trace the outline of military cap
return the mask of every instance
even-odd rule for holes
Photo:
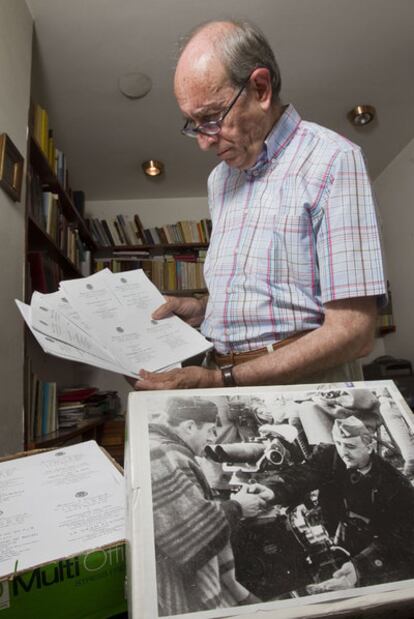
[[[336,419],[333,425],[332,433],[343,438],[348,438],[361,436],[368,436],[372,438],[372,433],[362,421],[353,415],[352,415],[344,419]]]
[[[215,403],[209,400],[197,396],[195,397],[171,397],[168,401],[166,411],[169,419],[178,423],[189,419],[203,423],[215,423],[217,419],[218,409]]]

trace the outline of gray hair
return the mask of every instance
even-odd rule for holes
[[[241,21],[227,20],[222,22],[216,21],[206,22],[197,26],[182,42],[179,54],[180,56],[188,44],[198,33],[213,24],[228,24],[234,27],[218,29],[214,34],[213,40],[217,50],[217,54],[226,70],[230,80],[234,86],[240,87],[247,81],[253,70],[259,67],[264,67],[268,69],[271,77],[272,95],[272,103],[278,103],[281,86],[281,77],[279,67],[272,49],[262,31],[254,24],[246,20]]]

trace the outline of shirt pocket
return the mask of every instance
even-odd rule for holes
[[[316,244],[314,232],[312,225],[312,220],[308,211],[304,211],[301,215],[280,214],[274,216],[272,224],[264,233],[259,243],[257,268],[266,270],[269,275],[270,283],[283,284],[295,284],[302,287],[313,288],[318,277],[318,265],[316,253]]]

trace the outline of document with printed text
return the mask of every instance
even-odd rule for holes
[[[164,297],[147,277],[142,269],[138,269],[115,274],[107,268],[86,278],[62,281],[57,292],[48,294],[34,292],[29,306],[17,300],[16,304],[32,333],[44,351],[55,356],[87,364],[136,378],[140,369],[152,371],[161,371],[208,350],[212,346],[199,332],[174,315],[159,321],[151,319],[152,312],[164,302]]]
[[[94,440],[78,444],[30,456],[13,459],[0,463],[0,577],[44,563],[82,552],[89,548],[95,548],[122,541],[125,537],[125,490],[124,477]]]

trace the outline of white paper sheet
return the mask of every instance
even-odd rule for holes
[[[21,302],[16,299],[16,303],[18,308],[35,338],[45,352],[54,356],[72,361],[83,363],[136,378],[137,374],[125,369],[119,364],[114,364],[103,360],[68,344],[49,335],[46,335],[36,330],[31,326],[30,311],[30,306]]]
[[[30,309],[31,325],[34,329],[52,337],[67,343],[74,347],[114,364],[117,360],[107,351],[90,335],[91,329],[87,324],[82,321],[78,313],[72,310],[72,306],[67,302],[62,301],[63,293],[59,292],[46,295],[36,292],[32,296]],[[69,314],[79,318],[78,322],[74,322],[66,316]]]
[[[141,269],[114,274],[107,268],[89,277],[61,282],[59,292],[50,294],[34,293],[30,307],[16,301],[25,320],[45,352],[110,370],[136,378],[140,369],[159,371],[175,366],[185,359],[199,354],[211,348],[211,344],[197,331],[176,316],[172,316],[159,321],[151,319],[152,312],[164,302],[164,298]]]
[[[83,443],[35,455],[0,463],[0,577],[47,562],[59,559],[123,540],[125,536],[125,488],[123,476],[93,440]]]

